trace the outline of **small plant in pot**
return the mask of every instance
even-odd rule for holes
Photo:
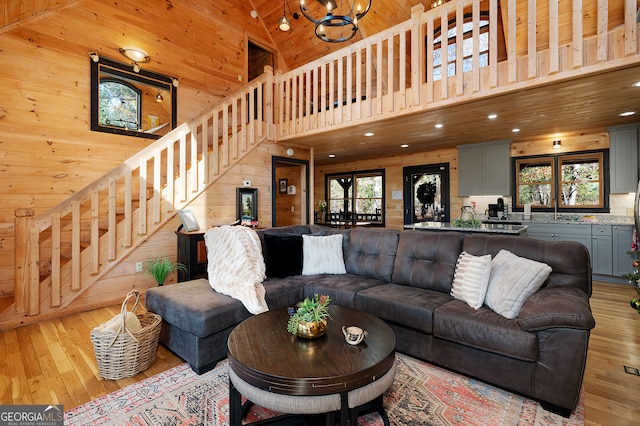
[[[163,285],[167,277],[172,273],[179,270],[184,272],[188,271],[186,265],[178,262],[175,262],[171,259],[167,257],[159,257],[153,260],[145,262],[144,266],[144,270],[155,279],[159,286]]]
[[[307,298],[297,304],[295,308],[290,308],[290,315],[287,326],[288,332],[294,335],[305,338],[313,338],[322,336],[325,332],[327,327],[327,318],[330,318],[328,307],[331,300],[328,295],[321,295],[315,294],[313,299]]]

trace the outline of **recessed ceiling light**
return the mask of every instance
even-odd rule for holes
[[[435,128],[438,128],[439,129],[443,127],[443,124],[441,123],[437,123],[436,125],[435,123]]]
[[[410,146],[407,144],[403,144],[399,146],[402,148],[407,148]]]
[[[518,128],[513,128],[512,131],[513,133],[517,133],[521,130]]]
[[[636,82],[631,85],[634,87],[640,87],[640,81]]]
[[[363,134],[365,135],[363,136],[369,137],[373,136],[376,134],[372,132],[368,132]]]
[[[335,154],[329,154],[329,158],[335,158]]]
[[[634,115],[637,112],[633,111],[627,111],[617,114],[622,117],[626,117]]]
[[[488,119],[493,119],[497,118],[497,114],[490,114],[489,116],[488,114]]]

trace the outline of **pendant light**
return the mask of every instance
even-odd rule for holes
[[[367,13],[371,7],[372,0],[316,0],[326,7],[327,12],[325,16],[318,19],[315,19],[304,0],[300,0],[300,9],[303,15],[315,25],[315,35],[320,39],[326,42],[338,43],[346,41],[354,37],[357,32],[359,22]]]

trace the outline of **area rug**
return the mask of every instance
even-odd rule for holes
[[[538,403],[486,384],[448,371],[398,353],[396,377],[392,386],[384,395],[384,404],[391,424],[400,426],[493,425],[560,425],[571,426],[584,424],[584,402],[581,394],[579,406],[569,419],[543,410]],[[228,379],[228,365],[226,360],[219,363],[213,370],[200,376],[194,373],[186,363],[167,371],[87,403],[65,413],[65,425],[152,425],[156,426],[177,425],[228,425],[229,416]],[[271,417],[276,414],[260,407],[253,407],[244,421],[254,421]],[[377,412],[359,417],[358,426],[381,426],[383,422]]]

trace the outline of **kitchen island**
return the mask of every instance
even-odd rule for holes
[[[526,236],[527,225],[520,225],[496,223],[482,224],[478,227],[458,227],[449,222],[420,222],[403,226],[405,229],[410,230],[435,231],[454,231],[466,233],[482,233],[508,235],[521,236]]]

